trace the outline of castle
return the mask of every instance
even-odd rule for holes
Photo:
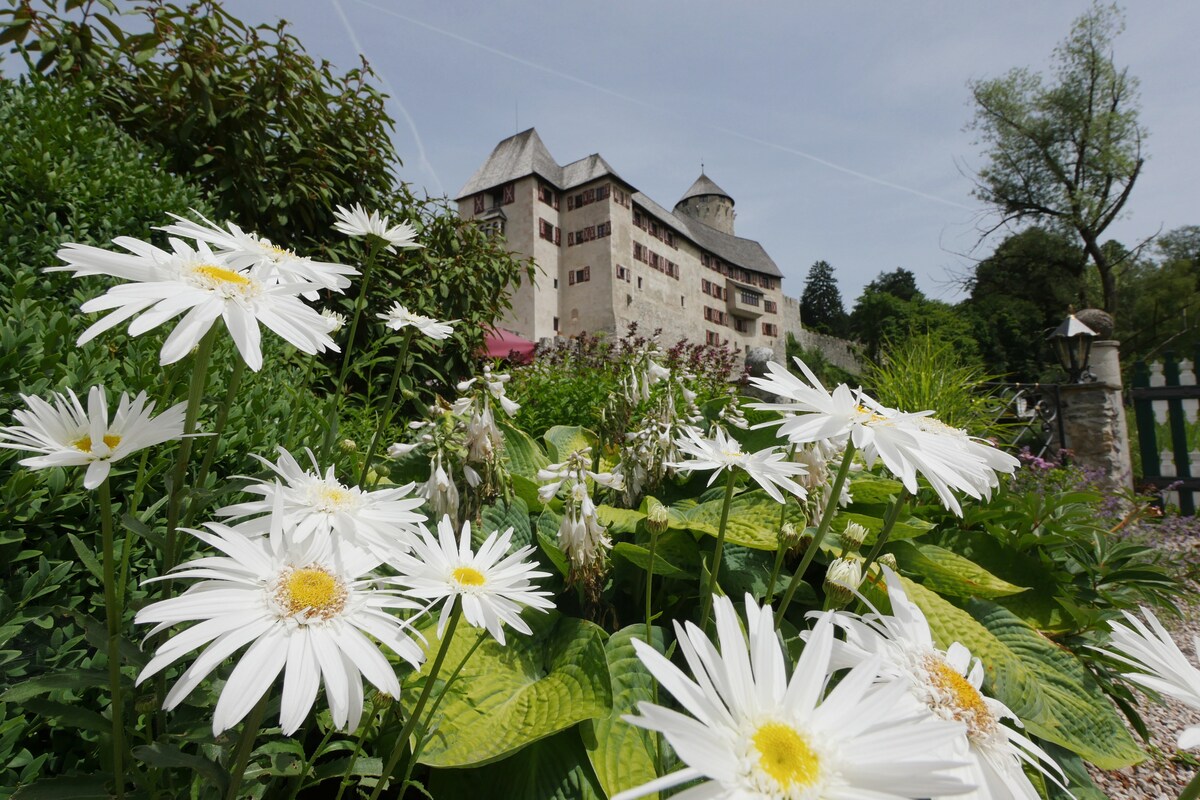
[[[800,332],[798,301],[782,294],[780,270],[758,242],[734,235],[734,200],[703,172],[669,212],[626,181],[597,153],[561,167],[551,156],[534,128],[502,140],[457,195],[460,216],[504,236],[510,251],[533,259],[538,268],[535,280],[514,288],[511,309],[499,325],[532,341],[587,332],[623,332],[634,321],[643,333],[661,327],[665,343],[682,338],[742,349],[766,346],[782,357],[788,332]]]

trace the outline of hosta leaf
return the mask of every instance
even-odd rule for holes
[[[556,463],[565,461],[571,453],[588,447],[592,447],[592,455],[596,456],[598,449],[598,437],[590,430],[577,426],[554,426],[547,431],[543,437],[548,447],[548,451],[552,461]]]
[[[590,760],[601,785],[610,797],[619,791],[643,784],[657,777],[655,735],[651,732],[628,723],[621,716],[636,713],[638,702],[655,701],[655,681],[637,657],[632,644],[634,637],[646,641],[645,624],[636,624],[622,629],[611,636],[605,646],[613,692],[612,712],[606,717],[584,723],[581,729],[582,738]],[[663,630],[652,626],[653,647],[661,653],[665,651]]]
[[[766,597],[771,573],[774,565],[775,554],[731,544],[725,546],[719,577],[719,582],[725,593],[739,604],[748,591],[759,603]],[[785,592],[790,581],[790,576],[781,572],[776,581],[775,593],[777,597]]]
[[[636,566],[644,570],[651,570],[651,551],[646,547],[628,542],[620,542],[615,544],[612,550],[613,555],[621,557]],[[684,569],[670,562],[656,546],[653,561],[653,574],[671,577],[685,576],[690,574],[694,575],[696,571]]]
[[[781,505],[760,489],[735,496],[731,504],[726,533],[726,542],[762,550],[777,550]],[[683,504],[674,504],[669,509],[671,527],[684,528],[713,536],[718,536],[723,502],[723,498],[688,507]],[[804,514],[793,501],[787,505],[787,520],[800,527],[805,524]]]
[[[852,481],[849,488],[854,504],[861,504],[876,505],[889,503],[903,488],[903,484],[895,480],[877,477],[869,474]]]
[[[1106,697],[1099,683],[1074,654],[1051,641],[1005,608],[990,602],[976,600],[968,603],[968,609],[990,632],[1028,665],[1045,698],[1044,714],[1025,720],[1028,729],[1040,737],[1056,743],[1078,754],[1101,769],[1119,769],[1142,761],[1145,757],[1125,726],[1122,718]]]
[[[601,523],[607,527],[613,535],[626,534],[631,534],[635,532],[640,521],[645,518],[646,514],[640,510],[618,508],[606,505],[597,505],[597,514]]]
[[[1027,587],[1016,586],[992,574],[974,562],[949,550],[934,545],[899,542],[893,550],[901,567],[907,572],[919,574],[925,587],[944,595],[967,598],[977,597],[992,598],[1016,594],[1025,591]]]
[[[513,497],[510,503],[503,499],[483,508],[481,512],[483,525],[472,526],[472,544],[475,549],[494,531],[506,531],[509,527],[513,528],[513,537],[511,547],[514,550],[532,543],[533,535],[530,523],[529,510],[524,500],[519,497]]]
[[[576,730],[572,729],[539,741],[503,760],[476,769],[441,769],[433,771],[429,787],[431,796],[439,798],[487,798],[491,800],[605,800],[605,795],[591,767]]]
[[[508,459],[509,465],[509,471],[535,481],[537,471],[549,465],[550,461],[537,443],[523,431],[512,426],[502,423],[497,425],[505,437],[504,452]]]
[[[602,630],[593,623],[555,613],[528,612],[524,618],[533,630],[530,636],[509,629],[504,646],[488,638],[474,653],[448,691],[434,721],[435,728],[421,753],[421,763],[439,767],[485,765],[579,722],[608,715],[612,698]],[[464,624],[451,642],[445,664],[451,669],[460,662],[480,634]],[[414,702],[420,681],[413,681],[406,687],[405,702]],[[426,631],[431,651],[439,647],[433,629]]]

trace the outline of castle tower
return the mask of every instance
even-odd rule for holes
[[[676,204],[674,208],[675,213],[685,215],[707,226],[730,235],[734,235],[734,222],[736,214],[732,197],[712,181],[702,170],[701,174]]]

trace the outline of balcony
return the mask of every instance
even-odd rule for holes
[[[727,310],[732,316],[750,319],[758,319],[764,312],[763,296],[762,292],[732,281],[727,281],[726,287],[727,303]]]

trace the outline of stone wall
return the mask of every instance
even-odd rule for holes
[[[858,346],[854,342],[804,329],[792,333],[804,349],[815,349],[821,352],[829,363],[855,375],[861,375],[863,371],[863,364],[858,353]]]

